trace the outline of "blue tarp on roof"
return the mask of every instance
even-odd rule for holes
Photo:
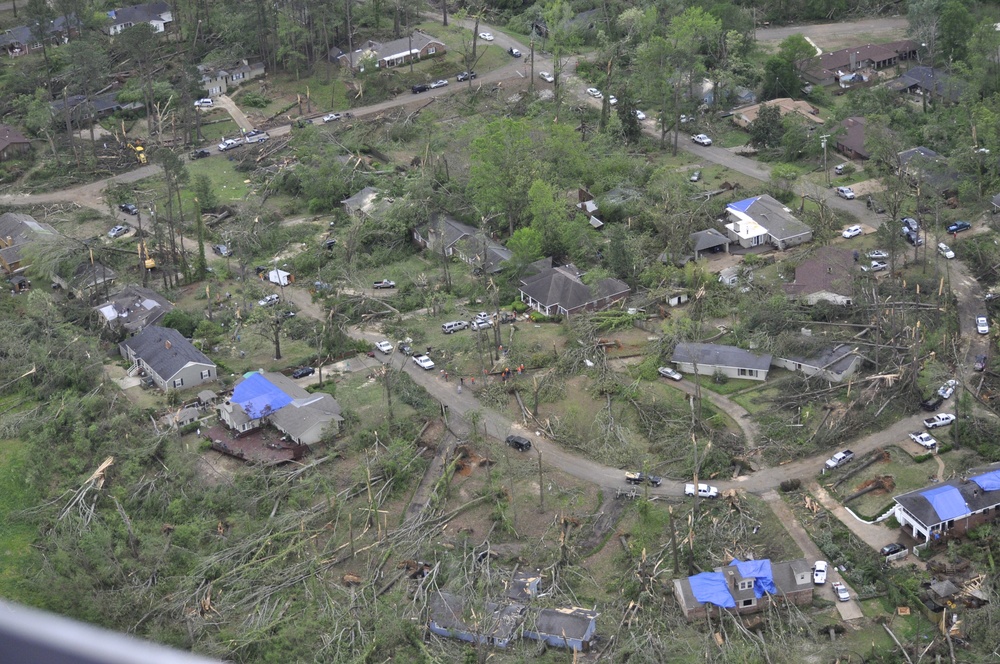
[[[727,207],[735,210],[744,213],[748,210],[751,205],[757,201],[759,197],[754,197],[739,201],[728,204]]]
[[[736,604],[728,588],[725,576],[718,572],[704,572],[688,578],[695,599],[701,603],[710,603],[725,608],[735,608]]]
[[[734,559],[731,563],[732,566],[736,566],[740,574],[744,578],[754,578],[754,587],[755,597],[759,599],[766,593],[776,595],[777,589],[773,581],[773,577],[770,560],[768,559],[741,561]]]
[[[970,478],[977,484],[978,484],[983,491],[989,491],[1000,490],[1000,470],[996,470]]]
[[[927,490],[920,493],[929,502],[936,512],[940,521],[946,521],[969,513],[969,509],[962,495],[956,487],[949,485],[945,485]]]
[[[241,406],[246,414],[252,419],[257,419],[266,413],[272,413],[291,403],[293,399],[270,382],[262,375],[258,373],[252,373],[235,387],[231,401]]]

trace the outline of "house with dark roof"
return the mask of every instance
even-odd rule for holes
[[[120,111],[143,109],[143,104],[139,102],[132,102],[124,103],[117,100],[118,92],[109,92],[89,97],[82,95],[71,95],[64,99],[60,98],[50,102],[49,106],[54,115],[64,116],[67,108],[69,109],[72,124],[78,124],[83,120],[89,120],[92,116],[98,118],[106,117]]]
[[[582,274],[572,265],[544,269],[533,275],[522,278],[519,290],[521,301],[545,316],[562,315],[566,316],[585,311],[597,311],[605,309],[628,295],[630,291],[629,286],[620,280],[612,278],[603,279],[592,285],[584,284],[581,278]]]
[[[51,274],[52,282],[83,300],[90,300],[104,293],[106,298],[108,290],[117,280],[117,272],[98,261],[91,259],[76,264],[65,272]]]
[[[438,255],[454,256],[471,265],[477,270],[493,273],[500,271],[505,263],[512,257],[512,252],[488,237],[480,230],[458,221],[446,214],[433,213],[427,222],[413,229],[412,238],[417,245]]]
[[[1000,520],[1000,463],[969,471],[964,476],[939,483],[894,497],[895,506],[894,514],[903,532],[920,542],[937,540],[946,535],[960,536],[979,525]]]
[[[886,88],[904,94],[910,94],[925,98],[929,101],[941,100],[946,103],[958,103],[966,88],[965,82],[958,78],[941,70],[925,66],[911,67],[904,75],[887,83]]]
[[[814,589],[811,565],[804,559],[776,563],[767,559],[743,561],[734,560],[729,565],[688,577],[673,580],[674,594],[685,617],[689,622],[698,619],[703,619],[709,614],[716,616],[723,610],[740,615],[760,612],[775,604],[786,603],[801,605],[811,603]]]
[[[468,642],[489,644],[501,648],[506,648],[517,635],[525,617],[526,609],[524,605],[512,602],[501,604],[489,601],[485,602],[478,606],[461,596],[441,591],[432,593],[428,603],[429,618],[428,623],[429,631],[440,636],[457,639]]]
[[[134,333],[156,323],[167,313],[173,309],[173,305],[156,291],[134,284],[128,284],[104,302],[94,307],[106,326],[113,329],[123,329],[129,333]]]
[[[765,381],[771,364],[772,355],[758,355],[734,346],[708,343],[677,343],[670,361],[683,373],[711,376],[718,372],[730,378],[736,378],[761,381]]]
[[[943,195],[949,195],[956,192],[960,180],[959,176],[949,165],[947,159],[935,151],[923,146],[919,146],[897,153],[901,172],[914,182],[921,182],[928,185]]]
[[[23,262],[23,249],[32,243],[56,240],[61,238],[60,234],[49,224],[37,221],[29,215],[20,213],[5,213],[0,216],[0,265],[8,276],[13,276],[22,273],[29,265]]]
[[[852,47],[822,54],[810,60],[803,70],[802,75],[805,80],[816,85],[829,85],[840,84],[842,88],[850,85],[842,79],[853,79],[855,74],[861,74],[862,79],[870,78],[877,72],[893,67],[901,62],[916,59],[918,43],[911,40],[902,40],[893,42]]]
[[[377,42],[369,39],[364,45],[351,53],[340,53],[337,57],[338,61],[351,68],[363,71],[366,62],[374,62],[376,67],[382,68],[398,66],[448,52],[445,44],[436,38],[417,30],[407,37],[387,42]]]
[[[19,57],[42,49],[42,42],[37,39],[30,26],[24,25],[4,30],[0,35],[0,48],[4,49],[10,57]],[[69,38],[78,34],[75,25],[75,16],[70,13],[68,22],[66,16],[58,16],[49,22],[46,28],[46,36],[45,41],[48,46],[57,46],[66,42]]]
[[[16,129],[6,124],[0,124],[0,161],[5,161],[23,155],[30,151],[31,147],[30,141],[20,132]]]
[[[851,305],[853,301],[853,280],[856,264],[851,250],[828,247],[802,261],[795,269],[795,276],[793,282],[781,285],[787,296],[806,304],[813,305],[820,301],[824,301],[841,305]]]
[[[828,381],[838,383],[855,374],[861,365],[862,359],[856,352],[857,348],[849,344],[838,344],[825,346],[812,352],[797,354],[790,354],[773,357],[772,364],[808,376],[817,376]]]
[[[746,128],[756,120],[763,106],[771,106],[777,108],[781,117],[788,115],[796,115],[816,124],[824,124],[824,120],[818,115],[818,109],[807,102],[800,100],[794,100],[790,98],[778,98],[733,110],[731,118],[734,124],[742,128]]]
[[[839,123],[840,131],[836,132],[834,140],[834,149],[850,159],[868,160],[870,154],[865,145],[865,133],[867,122],[863,117],[856,116],[847,118]]]
[[[769,244],[780,250],[795,246],[812,240],[813,230],[793,216],[791,209],[769,195],[765,194],[728,204],[725,209],[729,222],[725,226],[730,241],[746,248]]]
[[[271,424],[298,445],[313,445],[322,441],[325,434],[338,432],[342,418],[340,405],[330,394],[323,392],[310,393],[289,377],[273,372],[249,372],[237,383],[230,398],[216,406],[221,421],[240,434]]]
[[[705,253],[717,253],[721,251],[728,252],[730,242],[729,238],[718,230],[711,228],[691,233],[690,238],[692,246],[693,255],[695,260],[702,258]]]
[[[120,354],[131,364],[127,374],[134,376],[143,372],[161,389],[166,391],[191,388],[217,379],[216,365],[206,356],[196,348],[175,329],[153,325],[119,343]]]
[[[172,26],[172,14],[170,5],[163,1],[154,2],[115,9],[107,12],[109,21],[105,28],[107,34],[114,36],[126,29],[138,24],[147,23],[159,34],[170,30]]]
[[[524,638],[543,642],[549,646],[567,648],[577,651],[589,652],[595,636],[597,625],[596,621],[600,614],[596,611],[578,607],[543,608],[526,625],[523,632]]]

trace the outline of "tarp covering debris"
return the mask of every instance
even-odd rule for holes
[[[755,597],[759,599],[766,593],[773,595],[779,594],[774,583],[770,560],[768,559],[741,561],[734,559],[730,564],[736,567],[743,578],[753,578]]]
[[[736,604],[728,588],[725,576],[718,572],[705,572],[689,577],[689,581],[693,595],[699,603],[710,603],[725,608],[735,608]]]
[[[931,505],[937,514],[940,522],[967,515],[970,511],[962,494],[955,486],[945,485],[926,490],[920,493]]]

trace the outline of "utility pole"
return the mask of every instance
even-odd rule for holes
[[[821,145],[823,149],[823,164],[825,176],[826,183],[828,187],[831,185],[830,178],[827,162],[827,149],[828,139],[830,135],[820,135]]]

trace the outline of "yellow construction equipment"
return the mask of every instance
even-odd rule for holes
[[[150,256],[145,241],[143,240],[138,243],[137,247],[139,258],[143,261],[146,269],[151,270],[156,268],[156,264],[155,259]]]
[[[135,156],[138,163],[145,165],[147,162],[145,151],[139,140],[137,140],[133,143],[128,143],[127,147],[132,150]]]

